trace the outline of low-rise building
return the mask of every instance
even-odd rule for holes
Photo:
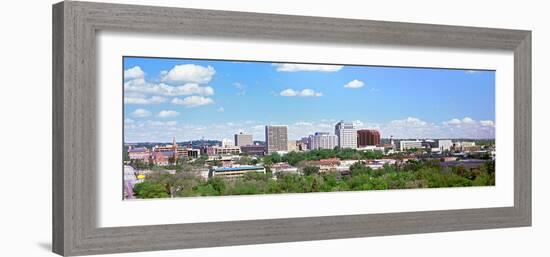
[[[200,157],[200,149],[196,149],[189,148],[185,149],[187,150],[187,155],[189,159],[195,159]]]
[[[271,171],[276,174],[279,173],[296,173],[298,172],[298,168],[291,165],[285,162],[286,163],[277,163],[270,166]]]
[[[137,147],[135,148],[130,146],[128,149],[128,156],[131,161],[135,161],[148,162],[150,157],[151,157],[151,152],[145,147]]]
[[[323,159],[319,160],[319,167],[321,172],[333,171],[337,171],[338,170],[337,167],[339,167],[341,163],[341,160],[338,158],[330,158],[328,159]]]
[[[369,146],[366,146],[357,148],[358,151],[383,151],[381,152],[385,151],[385,147],[384,146],[380,146],[373,145]]]
[[[265,167],[261,166],[236,166],[232,167],[226,167],[214,168],[212,171],[212,176],[215,177],[222,177],[227,178],[242,177],[244,174],[252,172],[260,173],[265,174],[266,172]]]
[[[402,140],[400,141],[399,142],[399,150],[401,151],[405,151],[411,149],[419,149],[423,148],[422,145],[422,141],[418,140]]]
[[[236,146],[210,146],[206,148],[206,152],[209,156],[226,155],[239,155],[241,152],[241,148]]]
[[[264,156],[265,152],[265,146],[259,145],[248,145],[244,146],[240,146],[241,153],[253,156]]]
[[[478,145],[477,147],[474,141],[460,141],[458,142],[454,142],[453,145],[453,150],[458,151],[468,152],[473,151],[477,151],[481,149]]]
[[[265,146],[261,145],[244,145],[246,146],[241,146],[241,153],[253,156],[264,156],[265,152]]]
[[[450,151],[452,149],[453,145],[453,144],[452,140],[438,140],[438,146],[439,150],[443,152],[446,151]]]
[[[461,144],[462,147],[472,147],[476,146],[476,143],[473,141],[462,141]]]
[[[166,166],[170,164],[172,162],[173,164],[174,160],[173,158],[174,156],[174,152],[166,151],[153,151],[152,155],[152,159],[154,164],[160,166]]]
[[[448,157],[443,157],[439,160],[445,162],[456,161],[457,159],[457,157],[453,156],[446,156]]]

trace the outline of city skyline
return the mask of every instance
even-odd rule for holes
[[[181,141],[205,139],[218,140],[229,138],[240,132],[253,135],[254,140],[262,141],[265,137],[265,125],[288,125],[288,140],[295,140],[319,132],[329,132],[333,135],[335,124],[341,120],[353,122],[358,129],[377,129],[384,139],[392,135],[396,138],[494,138],[494,118],[495,106],[494,71],[481,71],[363,66],[312,65],[253,62],[218,61],[125,57],[124,62],[124,138],[126,143],[143,142],[164,142],[175,135]]]

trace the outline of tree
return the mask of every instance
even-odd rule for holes
[[[127,146],[123,146],[123,161],[130,161],[129,155],[128,152],[129,147]]]
[[[350,166],[350,172],[352,176],[356,176],[363,175],[371,176],[373,170],[372,169],[372,168],[366,166],[363,162],[359,161]]]
[[[251,165],[252,163],[252,158],[251,158],[247,156],[241,156],[237,162],[235,163],[242,165]]]
[[[312,175],[314,174],[318,174],[320,169],[319,167],[315,166],[305,166],[302,170],[303,174],[306,176]]]
[[[280,154],[276,152],[273,153],[269,156],[271,159],[273,163],[277,163],[282,162],[282,158]]]
[[[192,188],[197,186],[201,182],[202,178],[200,177],[196,177],[193,173],[183,172],[178,172],[174,174],[171,174],[163,170],[158,171],[148,174],[146,180],[152,183],[157,183],[162,185],[165,187],[165,191],[169,194],[170,197],[174,197],[182,195],[182,194],[187,195],[191,194]],[[185,191],[184,193],[180,193],[180,191]]]
[[[226,184],[224,179],[219,177],[213,177],[208,180],[207,184],[211,185],[212,187],[217,193],[216,195],[223,195],[225,191],[226,187]]]
[[[139,183],[135,185],[133,189],[136,196],[139,198],[147,199],[148,198],[164,198],[169,197],[169,196],[163,184],[159,183],[144,181],[146,182]]]
[[[310,192],[318,192],[319,190],[319,183],[321,182],[318,182],[318,178],[317,176],[313,176],[313,180],[311,185],[311,189]]]
[[[213,166],[221,166],[221,161],[218,159],[214,159],[211,164]],[[220,159],[222,158],[220,157],[219,157]]]
[[[208,155],[206,154],[202,154],[202,155],[193,161],[192,163],[196,165],[204,165],[208,159]]]

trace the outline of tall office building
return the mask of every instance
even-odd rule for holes
[[[316,132],[315,134],[310,136],[309,139],[308,146],[309,144],[311,150],[322,149],[334,149],[335,145],[336,147],[338,143],[338,137],[335,135],[331,135],[327,132]]]
[[[360,147],[372,146],[376,146],[381,144],[380,139],[380,135],[379,131],[375,130],[358,130],[357,133],[357,146]]]
[[[268,155],[274,152],[283,151],[288,151],[288,127],[285,125],[267,125],[265,127],[265,131],[266,151]]]
[[[253,136],[250,134],[243,134],[242,132],[238,134],[233,135],[235,136],[234,137],[235,146],[239,146],[237,147],[244,146],[253,145]]]
[[[335,133],[338,138],[338,146],[341,148],[349,148],[356,149],[357,147],[357,131],[353,123],[346,123],[343,121],[339,121],[335,126]]]

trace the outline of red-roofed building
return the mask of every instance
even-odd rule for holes
[[[319,164],[323,166],[336,166],[340,165],[340,159],[338,158],[330,158],[328,159],[323,159],[319,160]]]

